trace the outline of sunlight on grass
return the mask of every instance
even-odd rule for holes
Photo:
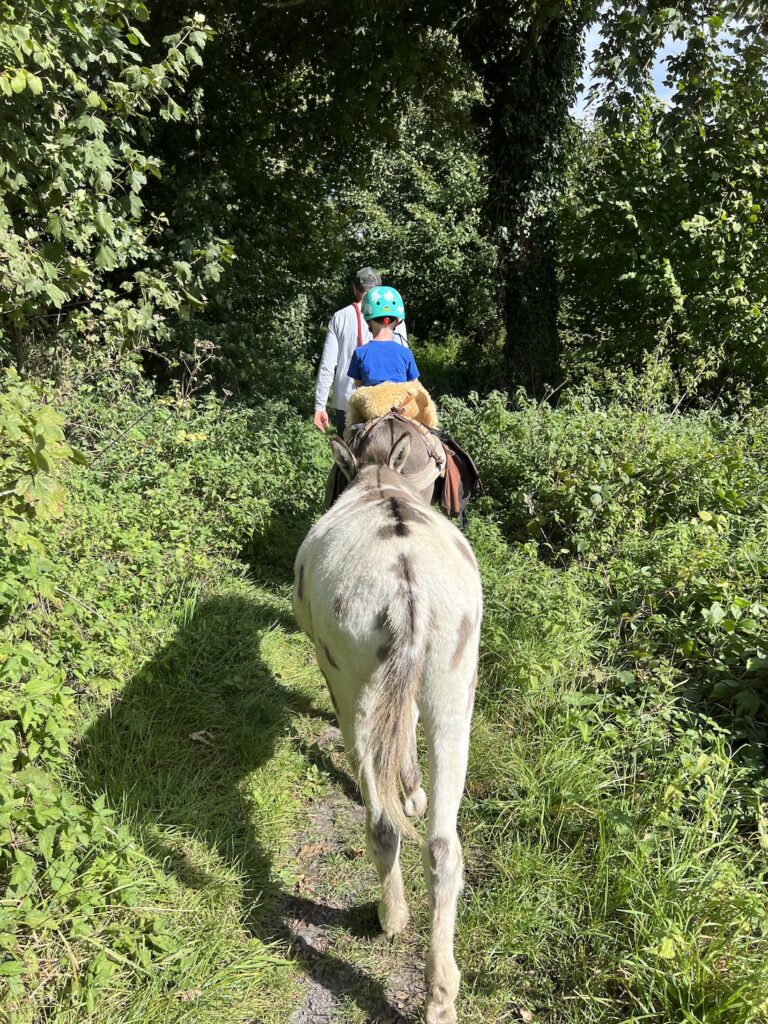
[[[142,446],[115,455],[117,472],[72,471],[70,515],[50,540],[55,597],[31,604],[24,627],[50,658],[49,675],[38,665],[28,734],[50,744],[19,776],[34,802],[24,843],[39,843],[39,873],[20,846],[12,879],[19,906],[10,936],[18,955],[5,1002],[17,1022],[283,1024],[310,993],[341,1021],[364,1024],[398,1001],[414,1014],[424,1001],[421,978],[429,911],[418,846],[407,844],[402,861],[413,922],[396,942],[384,941],[376,927],[377,878],[365,855],[364,816],[309,641],[295,630],[289,599],[292,544],[316,514],[313,497],[294,509],[274,481],[266,485],[279,512],[265,519],[266,498],[251,503],[256,522],[227,514],[226,488],[201,502],[198,489],[220,468],[220,411],[202,410],[212,447],[199,449],[173,487],[140,489],[154,465]],[[456,942],[463,978],[459,1012],[468,1024],[532,1018],[557,1024],[756,1024],[766,1018],[765,793],[756,750],[763,705],[749,697],[763,664],[753,653],[762,615],[761,476],[751,453],[763,427],[741,437],[726,471],[740,478],[741,492],[681,476],[677,465],[719,445],[725,425],[657,423],[652,474],[669,473],[668,496],[603,490],[600,505],[577,489],[579,465],[550,470],[564,431],[586,460],[601,445],[600,472],[610,479],[634,423],[579,409],[567,417],[537,408],[513,414],[490,398],[481,411],[452,407],[459,429],[470,418],[490,489],[470,520],[468,535],[480,561],[485,593],[480,672],[466,795],[459,814],[467,871]],[[299,426],[289,442],[314,466],[318,440]],[[702,518],[696,511],[704,500],[737,508]],[[69,691],[54,689],[56,665],[64,665]]]

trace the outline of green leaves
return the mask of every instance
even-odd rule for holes
[[[65,490],[56,478],[59,465],[74,459],[74,451],[64,440],[62,417],[49,405],[41,404],[41,394],[29,384],[23,384],[15,371],[7,370],[5,374],[5,389],[0,395],[0,481],[7,481],[4,498],[0,498],[0,519],[19,515],[34,516],[43,520],[61,516]],[[12,501],[13,496],[20,501]]]
[[[52,282],[48,282],[45,286],[45,292],[48,296],[51,302],[56,309],[60,309],[67,298],[66,293]]]
[[[562,401],[558,410],[528,402],[519,413],[504,409],[502,397],[491,395],[473,409],[457,402],[442,410],[445,427],[470,444],[490,499],[490,511],[512,541],[527,547],[534,540],[537,558],[567,574],[582,567],[595,585],[594,596],[604,602],[605,626],[623,653],[616,678],[625,686],[640,685],[648,672],[665,671],[696,705],[714,715],[741,743],[745,735],[762,744],[768,732],[768,709],[761,688],[768,666],[766,587],[768,568],[765,537],[768,526],[768,479],[764,460],[768,421],[764,408],[755,410],[744,422],[711,414],[672,415],[632,409],[625,400],[603,405],[587,392]]]
[[[43,92],[44,87],[42,79],[25,68],[20,68],[13,71],[5,71],[0,77],[0,91],[7,96],[19,95],[27,89],[32,96],[40,96]]]
[[[12,194],[12,204],[0,206],[0,359],[5,361],[15,348],[43,361],[65,350],[71,355],[96,348],[118,352],[168,336],[171,312],[188,312],[192,305],[182,291],[169,287],[170,276],[157,255],[163,244],[164,218],[147,213],[139,196],[149,174],[159,175],[159,161],[147,152],[157,112],[179,121],[185,114],[178,100],[191,66],[197,65],[209,35],[203,18],[192,18],[159,50],[155,64],[145,64],[147,54],[131,50],[128,38],[142,52],[150,45],[129,23],[148,20],[146,5],[124,0],[115,5],[70,4],[63,13],[39,0],[31,0],[22,11],[11,8],[0,22],[0,101],[4,107],[0,123],[0,194]],[[105,276],[129,265],[157,282],[151,290],[154,308],[147,314],[148,295],[128,273],[119,301],[105,289]],[[140,336],[125,327],[139,314],[144,320]],[[30,484],[23,493],[39,501],[36,488]],[[192,289],[198,309],[204,302],[203,293]]]
[[[116,264],[115,253],[113,249],[107,245],[101,244],[97,250],[95,256],[95,264],[99,269],[108,270],[113,270]]]
[[[56,481],[44,473],[32,475],[22,475],[17,482],[15,488],[15,494],[22,498],[25,502],[34,507],[36,514],[43,518],[61,515],[64,493],[63,487]]]
[[[736,23],[736,4],[727,1],[659,11],[609,4],[599,26],[603,39],[595,63],[603,101],[596,128],[583,129],[576,143],[570,189],[560,205],[560,234],[563,306],[561,324],[578,373],[592,360],[614,370],[640,370],[645,362],[665,360],[676,380],[677,394],[738,403],[768,395],[768,338],[761,322],[768,309],[768,288],[763,270],[768,254],[768,232],[759,214],[765,147],[768,140],[768,42],[758,21],[741,12]],[[663,55],[670,89],[678,86],[669,101],[659,102],[649,75],[661,45],[670,32],[681,42]]]

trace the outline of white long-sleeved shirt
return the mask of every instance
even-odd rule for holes
[[[331,403],[337,411],[346,410],[351,393],[354,387],[354,381],[348,377],[347,372],[358,341],[358,321],[355,302],[334,313],[329,323],[317,376],[315,395],[315,411],[325,408],[331,391]],[[408,345],[406,328],[404,322],[398,325],[395,331],[397,340],[404,345]],[[372,339],[372,335],[366,321],[361,319],[363,345]]]

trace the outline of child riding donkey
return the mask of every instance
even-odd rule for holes
[[[372,267],[364,267],[355,274],[352,284],[353,301],[334,313],[328,325],[317,375],[315,394],[313,423],[319,431],[324,432],[331,424],[339,435],[343,434],[347,406],[354,384],[347,374],[352,356],[356,349],[364,346],[370,341],[372,336],[367,323],[361,315],[361,304],[368,291],[382,284],[381,275]],[[408,343],[405,322],[401,321],[396,327],[394,340],[407,349]],[[332,409],[326,409],[329,398]]]
[[[355,385],[348,399],[344,435],[353,447],[364,435],[367,425],[384,416],[397,416],[411,420],[420,425],[424,442],[437,467],[434,498],[448,514],[457,516],[463,527],[463,513],[472,491],[479,483],[473,462],[452,439],[438,430],[437,412],[431,398],[419,381],[419,371],[412,352],[395,333],[404,320],[405,310],[401,294],[391,286],[375,286],[367,292],[361,304],[361,313],[372,335],[371,341],[356,348],[350,360],[348,375]],[[332,504],[345,487],[344,479],[335,466],[330,478],[327,496],[328,504]]]

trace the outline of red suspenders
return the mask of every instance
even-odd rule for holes
[[[363,338],[362,321],[360,309],[360,305],[356,302],[353,302],[357,317],[358,328],[357,343],[357,347],[363,346]]]

